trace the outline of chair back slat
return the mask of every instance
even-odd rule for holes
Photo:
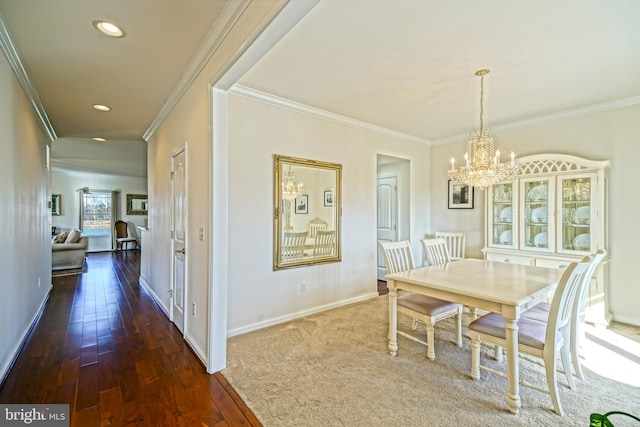
[[[451,261],[449,253],[446,244],[445,240],[441,238],[435,239],[422,239],[421,241],[424,251],[427,263],[430,266],[443,264],[447,263]]]
[[[405,240],[406,241],[388,242],[378,242],[383,252],[388,275],[399,272],[411,270],[414,268],[413,259],[410,242]]]
[[[463,232],[435,232],[435,238],[440,238],[444,239],[448,250],[451,261],[459,260],[465,258],[465,238],[466,234]]]
[[[572,315],[576,296],[584,280],[588,280],[586,276],[591,263],[591,257],[585,257],[581,263],[572,262],[562,275],[553,297],[550,309],[545,340],[545,346],[555,351],[555,342],[557,334],[561,334],[565,339],[565,345],[568,345],[568,341]]]
[[[591,262],[587,271],[582,285],[578,291],[578,294],[575,300],[574,317],[574,325],[581,321],[584,316],[585,304],[589,286],[591,279],[599,263],[607,256],[607,251],[602,249],[591,255]]]
[[[335,248],[335,231],[325,231],[317,230],[315,235],[313,252],[313,256],[317,257],[322,256],[326,256],[333,255]]]
[[[298,260],[304,257],[304,253],[305,243],[308,232],[304,231],[305,232],[287,232],[283,233],[283,240],[281,250],[281,256],[284,261],[289,261]]]
[[[313,238],[315,238],[318,231],[325,231],[327,227],[327,223],[309,223],[308,237]]]

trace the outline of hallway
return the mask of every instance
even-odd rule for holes
[[[181,335],[138,282],[140,259],[139,250],[88,254],[86,273],[53,278],[53,289],[44,311],[0,391],[0,403],[65,403],[70,405],[71,426],[141,425],[152,426],[260,426],[259,422],[221,374],[208,375],[184,342]]]

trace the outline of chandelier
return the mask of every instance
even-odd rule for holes
[[[284,178],[282,184],[282,198],[286,200],[292,200],[301,195],[304,191],[304,187],[302,182],[298,183],[297,184],[295,176],[292,170],[291,165],[288,165],[288,170],[284,174]]]
[[[455,168],[455,159],[451,157],[451,168],[448,172],[448,177],[452,180],[465,183],[481,190],[495,183],[506,180],[515,178],[519,169],[515,162],[515,154],[511,152],[510,163],[501,163],[500,155],[500,151],[495,149],[494,141],[489,130],[483,129],[483,109],[484,77],[491,71],[488,69],[480,69],[475,74],[481,78],[480,104],[480,129],[471,132],[469,141],[467,143],[467,149],[464,155],[465,165]]]

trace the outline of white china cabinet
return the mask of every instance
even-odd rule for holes
[[[520,169],[516,179],[492,185],[486,192],[485,246],[482,250],[488,260],[565,269],[568,264],[600,249],[607,249],[606,183],[606,169],[609,161],[594,161],[572,156],[557,154],[540,154],[517,159]],[[586,321],[598,324],[607,324],[610,318],[606,293],[607,259],[598,267],[587,296]]]

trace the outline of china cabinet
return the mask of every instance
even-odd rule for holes
[[[495,184],[489,187],[486,193],[485,246],[482,250],[488,260],[565,269],[568,264],[600,249],[607,249],[606,186],[606,171],[609,161],[594,161],[572,156],[556,154],[541,154],[518,159],[519,171],[516,179]],[[587,321],[598,324],[607,324],[610,317],[606,295],[607,259],[598,268],[588,292],[585,317]]]

